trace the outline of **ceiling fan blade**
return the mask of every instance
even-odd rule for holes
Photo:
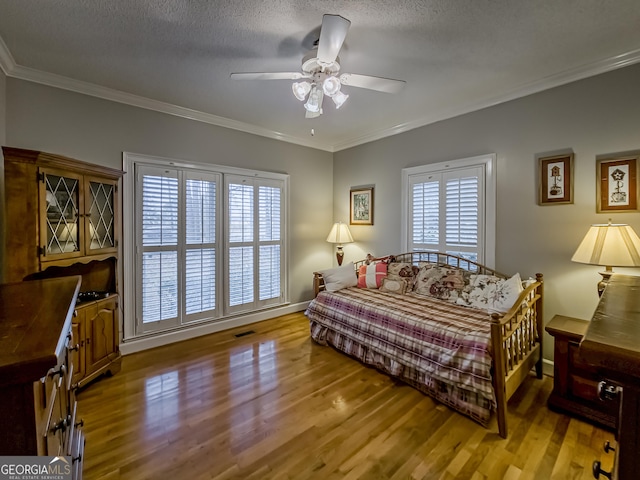
[[[241,80],[278,80],[282,79],[295,80],[303,78],[308,78],[308,75],[298,72],[275,72],[271,73],[267,72],[257,72],[255,73],[231,73],[230,76],[231,78]]]
[[[350,86],[369,89],[387,93],[397,93],[401,91],[406,83],[405,81],[373,76],[345,73],[339,76],[341,83],[346,86]]]
[[[333,15],[325,14],[323,17],[317,53],[317,59],[320,64],[329,65],[334,63],[346,37],[351,22],[348,20],[338,15]]]

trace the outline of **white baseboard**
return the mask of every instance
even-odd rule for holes
[[[223,320],[203,325],[198,325],[191,328],[162,333],[137,339],[130,339],[120,344],[120,350],[123,355],[126,355],[169,344],[233,328],[266,320],[291,313],[305,310],[310,302],[303,302],[273,309],[253,313]],[[554,369],[554,365],[553,361],[547,359],[543,359],[543,374],[549,376],[553,377]]]
[[[205,324],[168,332],[159,333],[154,335],[123,341],[120,345],[120,350],[122,355],[126,355],[173,343],[198,337],[204,335],[258,322],[284,315],[305,310],[309,302],[296,303],[282,307],[261,311]]]

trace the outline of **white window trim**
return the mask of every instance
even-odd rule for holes
[[[286,174],[262,171],[212,164],[205,164],[190,162],[163,157],[123,152],[123,170],[130,173],[124,175],[122,183],[122,210],[123,234],[120,256],[122,262],[120,288],[123,316],[123,320],[121,336],[123,341],[129,341],[136,340],[149,335],[136,333],[136,307],[135,300],[136,282],[135,273],[136,257],[135,253],[136,237],[136,229],[127,227],[133,224],[135,217],[135,165],[138,164],[163,168],[186,168],[222,174],[224,180],[224,175],[258,176],[265,179],[273,179],[283,182],[283,233],[285,253],[282,259],[283,265],[282,283],[283,295],[283,306],[289,303],[288,279],[289,225],[289,187],[290,177]],[[189,329],[188,324],[178,329]],[[226,249],[226,243],[220,245]],[[223,316],[218,318],[227,318]]]
[[[401,232],[401,243],[404,252],[409,250],[408,228],[409,200],[409,180],[412,175],[426,174],[470,167],[483,166],[485,174],[485,216],[483,264],[490,268],[495,268],[496,230],[496,207],[497,203],[496,154],[487,154],[467,158],[402,169],[402,191],[401,214],[402,227]]]

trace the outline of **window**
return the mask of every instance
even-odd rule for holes
[[[491,266],[495,260],[495,180],[494,169],[495,157],[491,155],[404,169],[402,173],[403,189],[403,244],[408,251],[438,251],[456,255]]]
[[[196,322],[211,321],[230,315],[285,304],[284,277],[286,175],[250,171],[251,175],[238,175],[238,169],[215,168],[211,171],[159,161],[151,163],[145,156],[146,162],[130,162],[135,172],[135,211],[132,224],[135,228],[135,273],[136,295],[133,299],[136,322],[129,336],[134,336],[177,328]]]
[[[239,311],[281,303],[283,296],[281,281],[283,274],[282,252],[283,248],[282,225],[282,214],[283,190],[280,182],[241,176],[228,176],[226,180],[228,220],[227,258],[228,262],[227,272],[228,284],[227,296],[229,312],[235,313]]]

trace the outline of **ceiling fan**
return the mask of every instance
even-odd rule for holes
[[[340,73],[340,62],[338,54],[344,42],[351,22],[338,15],[324,14],[320,34],[317,46],[302,58],[302,72],[284,72],[232,73],[231,78],[243,80],[303,80],[292,84],[293,95],[299,100],[305,102],[306,118],[312,118],[317,117],[323,113],[322,106],[324,95],[329,96],[337,108],[343,105],[349,96],[341,91],[341,86],[358,87],[388,93],[398,93],[405,85],[405,81],[359,74]]]

